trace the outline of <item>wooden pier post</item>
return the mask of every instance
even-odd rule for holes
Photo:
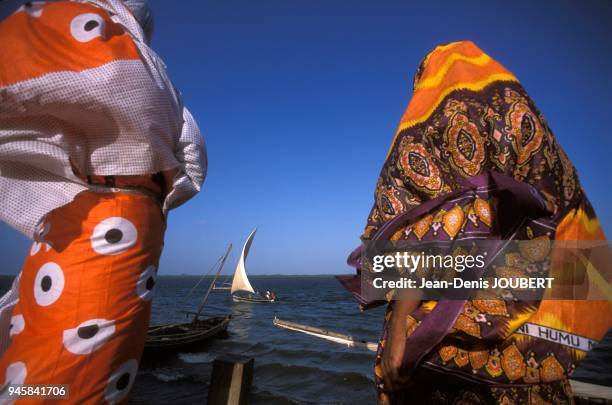
[[[251,387],[253,375],[254,359],[242,356],[233,356],[227,355],[214,360],[210,386],[208,394],[208,405],[244,405],[249,404]]]

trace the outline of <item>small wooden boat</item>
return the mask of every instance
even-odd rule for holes
[[[270,298],[264,297],[266,296],[252,295],[233,295],[232,298],[234,302],[242,302],[263,303],[271,303],[275,302],[275,298],[270,297]]]
[[[217,278],[221,272],[224,264],[233,246],[230,244],[224,255],[219,259],[217,263],[219,267],[213,280],[197,311],[193,312],[194,316],[192,321],[187,323],[179,323],[151,326],[149,327],[145,343],[145,358],[149,352],[150,355],[157,354],[161,351],[177,351],[193,347],[221,336],[225,334],[231,319],[231,315],[217,316],[201,318],[201,314]]]
[[[235,270],[230,292],[234,302],[265,303],[272,303],[276,301],[276,293],[268,291],[264,293],[256,292],[252,286],[246,274],[245,262],[247,257],[254,237],[257,230],[255,228],[248,237],[244,245]]]
[[[215,338],[219,337],[226,333],[231,319],[231,314],[225,316],[211,317],[181,324],[173,324],[157,326],[153,326],[149,328],[145,344],[145,350],[156,349],[169,349],[177,351],[193,347]]]

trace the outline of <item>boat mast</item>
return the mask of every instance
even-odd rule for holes
[[[185,297],[186,300],[197,288],[205,278],[207,276],[213,271],[220,262],[222,260],[222,256],[217,259],[217,260],[209,270],[204,274],[201,277],[198,281],[192,288]]]
[[[205,305],[214,285],[222,270],[225,262],[232,248],[232,244],[230,243],[225,253],[221,259],[220,263],[219,268],[206,293],[197,311],[194,316],[193,322],[195,323],[197,320]]]

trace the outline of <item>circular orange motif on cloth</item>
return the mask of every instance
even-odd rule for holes
[[[474,176],[479,173],[485,158],[485,137],[480,134],[476,125],[463,113],[455,113],[451,119],[445,135],[451,157],[450,162],[462,173],[467,176]]]
[[[551,250],[551,241],[548,236],[544,235],[545,236],[539,236],[531,240],[525,240],[518,243],[519,250],[522,256],[531,262],[539,262],[547,258]]]
[[[513,104],[508,112],[506,117],[507,131],[507,135],[512,141],[513,148],[517,154],[517,164],[522,165],[528,162],[534,154],[540,150],[545,131],[539,119],[529,107],[524,99],[513,91],[507,90],[506,95],[507,102],[513,102]]]
[[[411,142],[406,138],[401,141],[400,152],[399,165],[403,172],[415,186],[428,192],[438,191],[442,188],[443,182],[441,178],[439,169],[433,161],[431,155],[422,144]]]
[[[457,235],[461,228],[464,222],[465,217],[464,213],[460,206],[456,206],[447,212],[443,217],[443,227],[445,231],[449,236],[452,239]]]

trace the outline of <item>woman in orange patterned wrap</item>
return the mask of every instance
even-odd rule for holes
[[[151,310],[151,302],[163,241],[164,219],[158,204],[148,196],[128,192],[106,193],[85,192],[80,194],[69,204],[50,213],[44,224],[48,231],[43,242],[35,242],[23,267],[19,291],[20,299],[13,311],[10,332],[11,344],[0,361],[0,370],[6,370],[5,380],[13,384],[68,384],[70,403],[119,403],[126,399],[135,378],[142,352]]]
[[[0,23],[0,36],[3,49],[0,59],[0,218],[34,241],[19,278],[7,295],[0,300],[0,349],[6,350],[0,360],[0,383],[4,392],[14,384],[68,384],[70,404],[126,403],[135,378],[144,345],[168,211],[197,194],[206,174],[206,155],[200,131],[168,77],[163,63],[148,46],[152,25],[143,1],[94,0],[27,3]],[[10,402],[11,398],[3,397],[0,403]],[[23,402],[41,403],[41,398]]]
[[[497,259],[496,275],[528,276],[529,266],[551,253],[549,241],[581,241],[606,240],[603,232],[579,182],[575,170],[542,116],[514,75],[470,42],[457,42],[435,48],[422,62],[415,77],[413,96],[401,120],[376,186],[375,201],[362,237],[363,241],[384,239],[413,241],[491,239],[513,239],[523,241],[515,251],[507,251]],[[573,403],[568,377],[590,349],[609,329],[612,316],[609,282],[597,271],[597,263],[590,262],[587,271],[590,292],[595,292],[599,300],[545,300],[538,301],[471,299],[463,301],[421,301],[419,295],[390,301],[376,359],[375,373],[380,403],[499,404]],[[365,300],[355,281],[341,279],[365,308],[385,302]],[[351,254],[349,262],[360,267],[360,249]],[[552,271],[562,275],[564,269],[556,267],[554,259]],[[525,246],[535,246],[539,249],[521,249]]]

